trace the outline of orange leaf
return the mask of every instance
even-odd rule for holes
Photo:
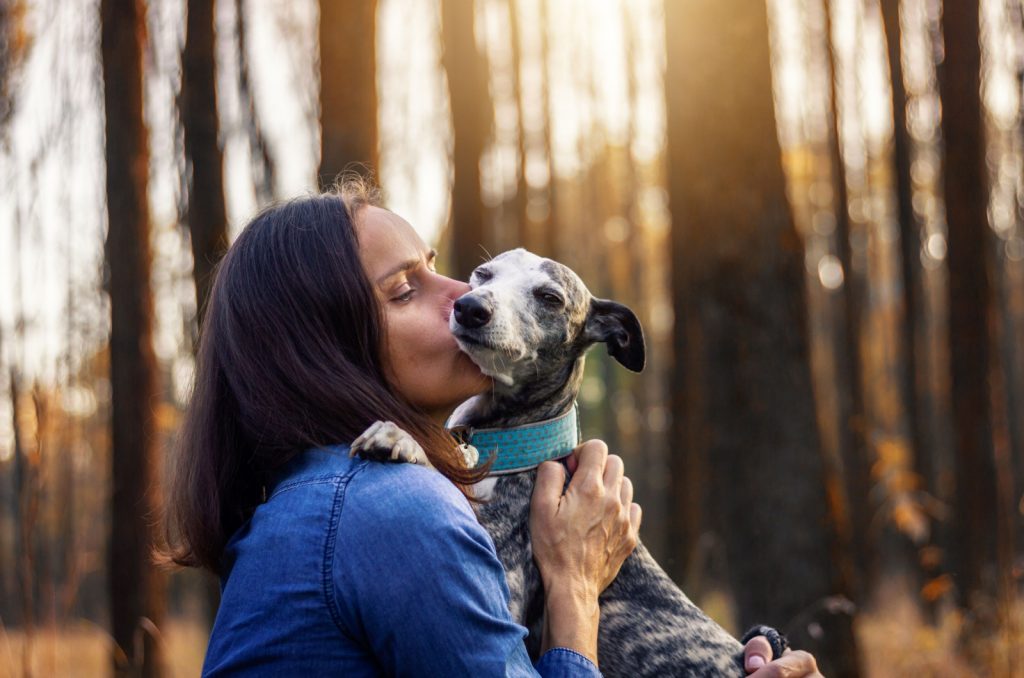
[[[930,602],[934,602],[943,596],[951,590],[953,585],[951,577],[947,574],[943,574],[927,582],[923,585],[920,593],[923,598]]]

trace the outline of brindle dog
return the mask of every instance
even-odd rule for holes
[[[449,325],[459,345],[494,382],[492,390],[461,405],[449,424],[481,428],[506,428],[555,418],[573,407],[582,381],[585,351],[596,343],[605,343],[611,356],[627,368],[639,372],[646,362],[642,328],[633,311],[616,302],[594,298],[577,274],[562,264],[518,249],[502,254],[477,268],[470,278],[471,290],[455,302]],[[743,676],[743,646],[688,599],[641,544],[626,560],[617,577],[601,596],[598,654],[600,670],[607,676]],[[521,472],[489,477],[476,486],[476,495],[489,500],[478,509],[478,518],[491,535],[508,577],[511,616],[530,630],[527,644],[534,659],[539,652],[543,609],[543,586],[532,556],[528,519],[536,472],[535,468]],[[353,443],[352,454],[430,465],[418,444],[391,423],[378,422]],[[760,628],[778,649],[778,635],[766,627]],[[474,455],[466,463],[477,463]]]

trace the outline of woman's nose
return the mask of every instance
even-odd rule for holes
[[[443,279],[445,287],[445,296],[446,296],[453,301],[460,297],[471,289],[470,285],[465,282],[441,276]]]

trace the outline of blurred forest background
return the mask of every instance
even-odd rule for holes
[[[581,396],[584,430],[622,454],[646,512],[642,538],[688,594],[734,632],[756,621],[774,624],[815,655],[828,676],[1024,676],[1024,121],[1024,3],[1017,0],[206,0],[0,0],[0,675],[196,675],[216,605],[217,584],[195,572],[160,574],[149,563],[163,465],[188,393],[198,319],[214,262],[259,205],[315,190],[355,161],[374,172],[394,209],[441,249],[444,271],[462,278],[488,255],[521,245],[574,267],[596,293],[636,309],[648,334],[650,360],[645,374],[629,375],[594,350]]]

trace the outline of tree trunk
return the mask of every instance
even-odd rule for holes
[[[21,399],[20,390],[20,376],[12,364],[9,371],[9,394],[12,411],[12,418],[14,470],[14,503],[16,508],[17,552],[16,570],[18,575],[21,625],[25,639],[22,649],[21,663],[24,675],[30,678],[32,663],[31,659],[35,627],[34,602],[34,573],[32,527],[28,512],[28,499],[34,479],[25,449],[18,418],[19,403]]]
[[[21,398],[21,371],[18,366],[18,355],[24,356],[26,344],[26,324],[24,312],[24,271],[22,265],[22,246],[24,230],[21,209],[16,192],[14,210],[13,237],[14,264],[13,309],[15,335],[13,346],[8,349],[9,393],[13,450],[13,488],[12,505],[15,531],[14,568],[16,576],[22,629],[25,637],[21,654],[22,671],[26,678],[31,678],[35,618],[34,611],[34,568],[31,523],[28,517],[28,500],[35,478],[25,447],[25,442],[19,420],[19,405]]]
[[[443,65],[447,75],[452,120],[454,173],[451,213],[451,275],[465,281],[474,268],[485,260],[490,242],[485,236],[486,213],[481,194],[479,163],[490,132],[492,110],[488,86],[488,74],[485,57],[477,49],[474,27],[474,2],[470,0],[442,0]]]
[[[655,403],[663,403],[662,382],[664,353],[662,343],[651,330],[652,295],[648,293],[650,280],[655,279],[648,245],[652,237],[646,230],[640,215],[639,196],[642,188],[631,142],[636,136],[639,104],[636,65],[637,46],[641,36],[628,0],[622,0],[619,9],[623,28],[626,69],[627,124],[626,144],[623,150],[625,158],[625,177],[621,213],[628,223],[628,233],[625,244],[628,273],[623,300],[634,309],[648,333],[647,364],[644,374],[629,378],[637,421],[633,438],[637,463],[631,466],[631,473],[636,485],[636,497],[644,497],[643,541],[648,550],[659,560],[663,560],[665,536],[664,491],[662,483],[664,476],[666,433],[651,426],[649,415]]]
[[[892,92],[894,184],[900,233],[900,252],[903,310],[900,329],[901,341],[899,362],[902,368],[902,394],[915,472],[919,479],[921,489],[933,495],[937,495],[934,453],[934,447],[929,439],[926,410],[929,406],[925,374],[927,369],[923,334],[925,299],[921,261],[920,225],[913,211],[913,184],[911,172],[911,140],[907,124],[907,97],[902,66],[900,0],[880,0],[884,28]],[[917,564],[922,586],[940,574],[937,561],[926,557]],[[931,621],[936,621],[937,610],[932,601],[922,600],[925,612]],[[933,523],[929,541],[934,544],[938,525]]]
[[[516,104],[518,126],[517,149],[518,163],[516,189],[514,205],[517,239],[516,246],[536,251],[534,232],[527,213],[528,196],[528,185],[526,179],[527,143],[524,118],[521,73],[521,45],[518,0],[507,0],[507,9],[509,16],[509,38],[511,49],[511,74],[513,94]]]
[[[239,70],[239,93],[245,112],[244,118],[249,140],[252,167],[258,204],[265,204],[271,200],[275,194],[275,164],[263,136],[263,129],[257,109],[250,82],[250,63],[248,55],[248,27],[249,20],[246,15],[244,0],[234,0],[235,8]]]
[[[164,579],[151,564],[150,554],[154,545],[150,525],[158,508],[157,436],[153,412],[159,398],[152,334],[153,306],[150,287],[150,229],[147,201],[148,154],[147,133],[143,116],[143,52],[145,37],[145,6],[141,0],[130,2],[101,1],[101,43],[105,109],[107,206],[109,225],[105,252],[111,311],[110,357],[112,461],[112,497],[109,571],[112,635],[115,642],[114,668],[117,675],[157,676],[162,672],[162,650],[151,629],[161,627],[164,610]]]
[[[182,56],[183,72],[181,106],[187,168],[190,175],[187,206],[197,304],[197,329],[201,331],[215,267],[228,248],[227,220],[223,179],[223,154],[219,141],[219,120],[216,96],[216,47],[215,16],[216,0],[188,0],[186,39]],[[204,576],[202,591],[206,621],[212,626],[219,604],[220,592],[219,582],[214,577]],[[247,71],[244,56],[240,61],[243,95],[248,96]],[[243,18],[238,16],[240,52],[244,47]],[[240,1],[235,11],[242,12]]]
[[[549,72],[550,64],[550,26],[548,22],[548,0],[539,0],[539,11],[540,58],[543,70],[542,81],[542,99],[545,153],[547,161],[548,176],[546,217],[543,223],[543,237],[538,246],[538,253],[546,257],[555,258],[559,256],[559,241],[558,234],[560,226],[558,215],[556,168],[553,151]]]
[[[10,469],[10,465],[6,465],[0,471],[0,510],[3,516],[0,520],[0,601],[0,617],[14,619],[10,605],[17,597],[13,580],[18,571],[17,562],[17,537],[8,531],[8,524],[13,528],[12,532],[16,533],[18,510],[13,474]],[[13,455],[17,454],[17,423],[16,410],[12,407],[11,412]],[[0,326],[0,355],[3,355],[4,345],[3,328]],[[10,394],[17,389],[9,389]]]
[[[678,498],[677,519],[687,521],[689,528],[677,531],[675,549],[693,548],[695,530],[705,523],[690,516],[704,480],[702,467],[709,468],[709,506],[718,521],[741,626],[757,621],[785,628],[797,645],[815,652],[823,673],[835,676],[857,675],[859,668],[850,615],[835,596],[847,594],[833,558],[834,536],[826,501],[825,480],[811,384],[802,245],[790,215],[775,122],[766,6],[741,0],[666,0],[666,12],[669,203],[673,217],[672,240],[675,347],[672,476]],[[822,632],[816,640],[806,631],[814,622]]]
[[[999,355],[992,352],[991,324],[994,292],[992,239],[987,218],[988,193],[985,160],[986,148],[980,92],[981,50],[979,39],[979,0],[945,3],[942,21],[946,57],[939,80],[943,108],[942,131],[945,144],[944,193],[948,231],[949,319],[956,490],[952,514],[956,547],[951,555],[959,603],[965,609],[971,609],[984,630],[995,622],[985,612],[992,610],[997,591],[996,574],[992,569],[997,560],[998,529],[1000,521],[992,424],[990,372]]]
[[[201,327],[214,267],[228,246],[223,176],[223,155],[218,139],[218,119],[216,95],[215,26],[215,0],[187,0],[187,33],[182,58],[182,76],[181,111],[187,168],[190,174],[188,197],[188,221],[193,259],[193,276],[196,290],[198,322]]]
[[[342,171],[351,170],[366,174],[376,171],[378,160],[377,96],[375,63],[376,47],[376,0],[320,0],[320,100],[321,154],[319,177],[321,185],[329,186]]]
[[[841,331],[836,342],[838,369],[845,373],[844,392],[840,396],[841,427],[840,431],[845,483],[849,504],[853,562],[859,580],[854,585],[857,600],[863,600],[865,591],[870,590],[877,576],[877,552],[875,542],[868,537],[874,511],[871,489],[872,483],[868,445],[866,441],[867,420],[866,416],[861,348],[861,332],[863,316],[864,282],[853,262],[848,192],[840,123],[841,107],[838,89],[838,58],[833,31],[833,0],[825,0],[824,9],[831,106],[829,147],[833,180],[837,251],[844,273],[844,281],[839,294],[842,311]]]
[[[1003,310],[1005,320],[1003,342],[1003,354],[1009,377],[1007,387],[1008,413],[1008,424],[1014,470],[1013,475],[1015,492],[1013,499],[1017,514],[1016,529],[1014,536],[1018,559],[1024,560],[1024,261],[1019,255],[1015,258],[1008,256],[1005,265]],[[1018,0],[1007,0],[1008,13],[1016,30],[1024,30],[1024,4]],[[1016,94],[1019,106],[1024,107],[1024,63],[1018,61],[1016,77]],[[1024,182],[1019,182],[1017,190],[1017,226],[1020,230],[1024,224]],[[1014,131],[1014,147],[1020,152],[1024,152],[1024,123],[1019,119]],[[1020,233],[1015,243],[1020,248],[1024,233]]]
[[[13,104],[10,90],[11,80],[12,58],[10,46],[12,28],[11,23],[11,13],[10,0],[0,0],[0,139],[6,143],[6,127],[13,110]]]

